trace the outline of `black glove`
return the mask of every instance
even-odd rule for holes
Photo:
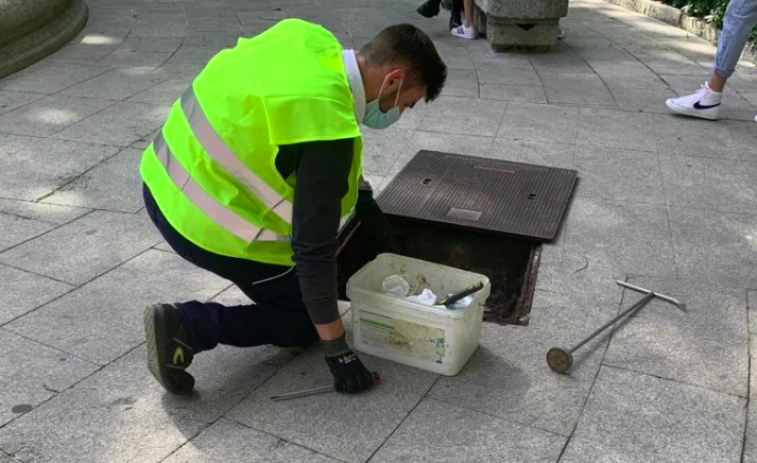
[[[372,373],[365,367],[357,356],[348,346],[343,335],[341,338],[331,341],[321,341],[324,347],[325,359],[328,366],[334,378],[334,386],[336,391],[352,393],[364,390],[370,388],[374,382]]]
[[[356,206],[356,212],[364,229],[375,241],[379,250],[386,250],[392,247],[396,247],[395,237],[395,233],[388,221],[373,197],[372,191],[360,189],[358,193],[358,198]]]

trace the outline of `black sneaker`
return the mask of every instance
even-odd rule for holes
[[[180,310],[175,306],[168,304],[155,304],[146,307],[144,311],[144,327],[147,344],[148,364],[148,369],[160,384],[170,393],[180,395],[188,394],[193,390],[195,379],[184,370],[190,365],[193,359],[192,341],[188,333],[184,330]]]
[[[417,12],[423,16],[427,18],[431,18],[438,15],[440,11],[441,0],[428,0],[417,8]]]

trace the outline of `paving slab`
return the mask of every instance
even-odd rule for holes
[[[677,96],[671,89],[646,89],[624,88],[612,88],[611,90],[615,100],[618,104],[619,108],[623,110],[650,113],[656,113],[669,114],[670,112],[664,102],[669,98],[673,98]]]
[[[71,63],[76,63],[85,65],[102,64],[102,59],[117,50],[122,41],[121,37],[114,37],[104,40],[97,40],[101,43],[83,43],[85,40],[93,38],[91,34],[89,37],[85,36],[78,39],[73,40],[56,52],[49,56],[49,60],[54,62]]]
[[[0,326],[72,290],[73,286],[54,280],[0,264],[0,281],[2,281],[2,292],[0,292]]]
[[[102,211],[96,211],[62,226],[32,241],[23,244],[0,254],[0,261],[31,272],[52,277],[71,284],[80,285],[112,269],[157,244],[160,240],[159,234],[146,214],[133,215]]]
[[[576,141],[577,127],[579,108],[566,106],[519,103],[512,102],[508,104],[507,109],[497,132],[497,137],[515,139],[515,138],[573,143]]]
[[[49,205],[26,201],[6,199],[0,199],[0,214],[15,216],[54,224],[63,224],[75,219],[89,212],[88,209],[65,206]]]
[[[757,264],[757,250],[753,244],[757,237],[754,233],[754,224],[757,217],[753,214],[739,214],[669,207],[670,225],[675,251],[677,272],[679,277],[691,280],[709,282],[726,287],[757,288],[757,277],[749,270]]]
[[[473,100],[455,97],[440,97],[433,105],[432,111],[427,114],[420,126],[420,130],[450,134],[460,134],[493,137],[496,133],[507,105],[501,102],[488,100]]]
[[[607,106],[618,107],[608,89],[600,77],[593,73],[557,72],[539,72],[539,76],[546,90],[547,96],[550,103],[574,104],[588,105]]]
[[[624,89],[633,90],[670,90],[669,85],[656,74],[641,66],[639,70],[632,66],[623,65],[617,66],[598,67],[597,71],[608,88],[613,92]]]
[[[186,36],[187,30],[186,19],[179,17],[174,19],[170,19],[166,17],[160,19],[153,17],[151,18],[138,18],[131,29],[130,34],[135,37],[158,38],[180,38]]]
[[[54,228],[55,225],[48,223],[39,221],[16,215],[0,213],[0,229],[2,229],[2,235],[0,235],[0,252],[8,249],[42,234]]]
[[[489,150],[494,139],[490,137],[441,133],[418,131],[413,134],[409,142],[403,150],[400,156],[390,170],[388,174],[397,174],[420,150],[428,150],[475,156],[484,156]]]
[[[545,88],[538,86],[515,85],[503,84],[480,84],[480,98],[487,99],[528,103],[547,103],[547,98]]]
[[[381,175],[387,174],[413,136],[414,130],[399,129],[391,127],[383,130],[378,130],[364,129],[362,133],[364,149],[363,156],[363,170],[366,174]]]
[[[588,270],[606,274],[610,278],[618,274],[638,274],[676,277],[677,252],[674,256],[674,249],[666,207],[636,203],[627,203],[580,197],[574,199],[566,223],[565,252],[582,256],[585,260],[585,265],[581,272]]]
[[[102,65],[116,68],[137,69],[148,71],[155,70],[174,55],[172,52],[154,52],[138,51],[125,48],[120,48],[107,55],[98,63]]]
[[[754,365],[757,360],[757,336],[752,335],[750,341],[751,341],[750,356],[752,362],[750,384],[750,395],[748,407],[747,425],[745,435],[745,440],[742,458],[742,463],[757,463],[757,370]],[[752,331],[753,335],[757,331]]]
[[[656,152],[656,146],[654,135],[654,123],[647,115],[624,111],[588,108],[581,108],[579,118],[577,143],[589,146],[595,146],[607,149],[621,149],[639,151]]]
[[[5,90],[51,94],[85,81],[109,70],[108,67],[93,65],[70,63],[59,63],[42,61],[0,81],[0,90]]]
[[[38,142],[3,160],[4,167],[0,172],[0,196],[8,199],[29,200],[36,200],[51,193],[96,165],[118,152],[119,148],[115,146],[48,139],[43,139]]]
[[[199,46],[193,47],[187,46],[183,46],[176,51],[170,58],[165,61],[166,65],[187,64],[197,64],[204,65],[224,47],[216,45],[212,45],[210,46]]]
[[[567,440],[565,437],[521,425],[471,410],[454,406],[432,399],[424,399],[370,461],[371,463],[404,461],[423,462],[447,462],[451,463],[466,462],[556,462]],[[448,423],[441,427],[439,423]]]
[[[665,194],[668,204],[672,206],[733,212],[743,212],[752,213],[757,212],[757,189],[754,185],[754,179],[757,175],[757,163],[742,162],[724,159],[681,156],[672,155],[660,157],[663,178],[665,183]]]
[[[74,180],[43,200],[44,203],[75,206],[121,212],[137,213],[144,205],[142,194],[142,179],[138,174],[142,151],[134,149],[125,149]]]
[[[119,48],[122,49],[138,52],[167,52],[171,53],[177,50],[184,41],[182,38],[156,38],[152,37],[148,38],[140,37],[129,37],[122,42]]]
[[[147,252],[116,269],[57,300],[7,325],[9,330],[58,348],[99,364],[107,364],[144,341],[142,316],[144,307],[151,303],[193,300],[206,300],[220,292],[228,286],[229,282],[190,264],[177,255],[154,250]]]
[[[474,63],[478,71],[479,81],[482,84],[499,84],[522,85],[541,85],[539,76],[526,56],[517,56],[498,57],[474,58]]]
[[[164,70],[155,71],[139,67],[141,68],[130,68],[114,69],[66,90],[62,94],[81,97],[94,98],[105,100],[123,100],[159,83],[170,78],[170,73]],[[167,56],[159,62],[165,61]]]
[[[443,92],[444,96],[449,96],[471,98],[475,99],[479,97],[479,87],[478,74],[475,69],[470,70],[468,69],[463,70],[457,69],[449,69]]]
[[[476,68],[474,63],[471,58],[468,54],[445,54],[437,48],[438,53],[439,52],[442,59],[447,66],[449,70],[475,70]],[[363,45],[361,43],[356,46]]]
[[[5,425],[98,370],[99,366],[22,337],[0,328],[0,343],[3,347],[0,357],[0,366],[4,374],[0,377],[0,426]]]
[[[658,74],[676,75],[678,74],[687,75],[701,76],[700,79],[704,79],[709,70],[676,51],[668,50],[633,49],[628,51],[647,65],[653,71]]]
[[[113,104],[113,102],[91,98],[77,98],[57,95],[42,98],[24,106],[0,116],[0,132],[12,134],[39,137],[46,137],[62,130],[89,116],[99,112]]]
[[[577,145],[575,149],[574,168],[579,171],[579,181],[574,195],[579,196],[625,202],[665,205],[665,190],[659,161],[656,154],[647,152],[626,150],[600,146],[590,146]]]
[[[67,461],[124,463],[137,461],[146,463],[161,461],[218,418],[243,396],[273,374],[289,354],[278,349],[258,348],[232,350],[220,348],[205,356],[206,360],[199,356],[194,359],[192,369],[199,381],[194,395],[179,397],[168,395],[147,371],[145,346],[141,346],[122,358],[0,430],[0,447],[25,462]]]
[[[189,47],[214,47],[219,49],[224,48],[230,48],[236,45],[240,37],[244,36],[243,31],[240,29],[234,32],[230,31],[189,31],[182,44]]]
[[[4,91],[0,89],[0,115],[30,103],[43,97],[42,94],[22,92]]]
[[[550,73],[554,74],[563,73],[568,75],[579,74],[593,75],[594,72],[584,59],[578,54],[574,52],[562,43],[559,43],[554,47],[552,52],[545,54],[536,54],[529,56],[529,60],[541,77]],[[561,24],[561,28],[565,30],[565,26]],[[546,83],[543,79],[544,85]]]
[[[752,290],[748,290],[747,293],[748,317],[749,325],[749,334],[757,334],[757,291]]]
[[[0,159],[7,156],[14,154],[22,149],[27,148],[40,141],[40,139],[35,137],[22,136],[18,135],[8,135],[0,134]]]
[[[605,285],[582,288],[571,287],[554,290],[537,289],[534,293],[530,320],[528,326],[547,333],[559,333],[570,334],[570,340],[566,345],[570,347],[613,318],[617,316],[622,296],[621,288],[613,288],[609,282]],[[611,336],[612,330],[609,329],[598,338],[607,340]]]
[[[573,144],[556,142],[529,140],[524,140],[501,138],[495,138],[485,156],[503,160],[568,169],[572,169],[574,164],[573,160],[575,147]]]
[[[125,147],[136,141],[141,137],[150,133],[161,126],[167,117],[170,106],[156,105],[143,103],[120,102],[93,116],[85,119],[54,135],[55,138],[117,145]]]
[[[729,120],[727,122],[728,129],[731,136],[732,145],[740,154],[740,161],[757,162],[757,147],[753,142],[754,118],[748,122]]]
[[[570,332],[549,332],[530,327],[504,326],[484,323],[481,345],[457,377],[441,377],[427,396],[450,404],[474,410],[528,426],[564,436],[569,436],[576,424],[597,371],[606,343],[601,340],[592,341],[582,352],[576,354],[574,366],[568,375],[561,375],[550,370],[546,362],[546,354],[550,347],[570,344],[573,340]]]
[[[186,76],[179,76],[160,83],[130,97],[128,101],[132,102],[147,103],[168,106],[172,105],[176,100],[180,98],[183,92],[191,85],[192,77]]]
[[[369,369],[380,372],[382,378],[381,384],[363,394],[349,395],[326,393],[304,399],[276,402],[269,400],[274,394],[306,389],[332,383],[333,379],[324,362],[322,352],[318,346],[314,346],[280,371],[276,376],[259,388],[226,415],[231,419],[258,430],[269,433],[345,462],[365,462],[390,435],[427,392],[435,380],[437,375],[362,354],[361,359]]]
[[[561,463],[592,462],[644,462],[655,461],[678,462],[705,461],[714,463],[739,461],[741,452],[746,401],[742,398],[632,372],[603,367],[600,372],[576,430],[561,459]]]
[[[161,131],[163,127],[160,127],[146,135],[142,136],[129,146],[131,148],[136,149],[142,152],[150,145]]]
[[[231,463],[259,461],[274,463],[337,463],[338,461],[317,453],[311,450],[283,440],[269,434],[264,433],[225,419],[220,419],[178,450],[163,462],[168,463]]]
[[[677,298],[687,304],[687,313],[662,301],[654,301],[616,330],[603,363],[620,368],[702,387],[715,391],[748,397],[749,343],[747,325],[746,297],[743,290],[712,287],[698,283],[691,283],[668,279],[640,277],[629,278],[631,283]],[[623,299],[623,308],[628,308],[643,295],[626,290]]]
[[[710,157],[724,159],[739,159],[741,155],[740,145],[735,144],[731,137],[726,121],[711,121],[671,114],[652,115],[655,127],[655,137],[659,153],[673,154],[689,156]]]

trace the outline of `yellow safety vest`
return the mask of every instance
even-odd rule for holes
[[[342,57],[342,47],[334,35],[321,26],[296,19],[286,19],[256,37],[240,39],[235,47],[221,51],[211,59],[186,92],[173,105],[160,133],[143,154],[139,171],[165,217],[176,230],[199,247],[218,254],[280,265],[292,265],[292,208],[295,178],[282,178],[275,165],[279,145],[350,138],[356,139],[347,195],[342,199],[342,216],[348,215],[355,205],[362,162],[362,136],[354,113],[355,103]]]

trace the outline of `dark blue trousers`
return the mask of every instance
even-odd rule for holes
[[[182,257],[193,264],[232,282],[255,303],[230,307],[217,303],[192,300],[176,304],[180,308],[186,328],[190,331],[193,338],[195,352],[212,349],[219,344],[246,347],[270,344],[283,347],[308,345],[320,339],[303,302],[297,277],[293,268],[268,264],[220,255],[202,249],[185,238],[172,227],[158,207],[148,187],[143,184],[143,197],[148,214],[168,244]]]

